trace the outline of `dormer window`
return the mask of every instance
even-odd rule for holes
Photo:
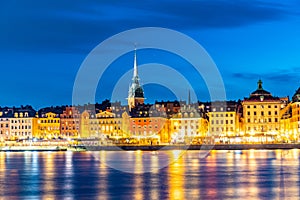
[[[264,100],[264,96],[260,96],[260,101],[263,101]]]

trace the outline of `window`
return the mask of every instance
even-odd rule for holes
[[[254,115],[256,115],[256,111],[254,111]]]
[[[255,108],[256,108],[256,105],[252,106]]]
[[[278,122],[278,118],[275,118],[275,122]]]
[[[277,105],[275,105],[274,108],[277,108]]]
[[[277,111],[275,111],[275,115],[277,115]]]
[[[248,105],[247,108],[250,108],[250,105]]]
[[[272,122],[271,118],[269,118],[268,121],[271,122]]]
[[[233,124],[233,120],[230,120],[230,123]]]
[[[250,118],[249,119],[248,117],[247,122],[250,123]]]
[[[250,111],[249,112],[248,110],[247,115],[250,115]]]
[[[270,104],[269,106],[268,104],[268,108],[271,108]]]
[[[261,116],[264,116],[264,112],[262,110],[261,112]]]
[[[271,115],[271,111],[268,111],[268,115]]]

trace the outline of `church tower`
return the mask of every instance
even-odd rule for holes
[[[138,74],[137,61],[136,50],[135,48],[134,55],[134,70],[133,74],[132,83],[130,87],[129,88],[128,96],[128,100],[129,112],[133,108],[139,104],[144,104],[144,92],[141,86],[140,86]]]

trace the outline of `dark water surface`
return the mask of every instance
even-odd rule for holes
[[[300,172],[299,165],[299,150],[248,150],[244,151],[212,151],[203,159],[200,151],[186,151],[142,152],[138,151],[132,152],[27,152],[20,153],[6,152],[0,152],[0,199],[181,199],[285,199],[299,199],[300,194],[299,189]],[[167,160],[173,163],[165,166]],[[123,171],[130,171],[136,173],[128,173]],[[144,171],[151,171],[146,173],[140,173]]]

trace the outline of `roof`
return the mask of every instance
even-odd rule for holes
[[[260,79],[257,83],[258,87],[257,88],[254,92],[251,93],[249,98],[245,98],[244,101],[259,101],[257,102],[266,101],[280,101],[280,98],[278,97],[273,97],[271,93],[263,89],[262,84],[263,83]]]
[[[295,93],[292,98],[292,102],[300,102],[300,86],[295,92]]]

